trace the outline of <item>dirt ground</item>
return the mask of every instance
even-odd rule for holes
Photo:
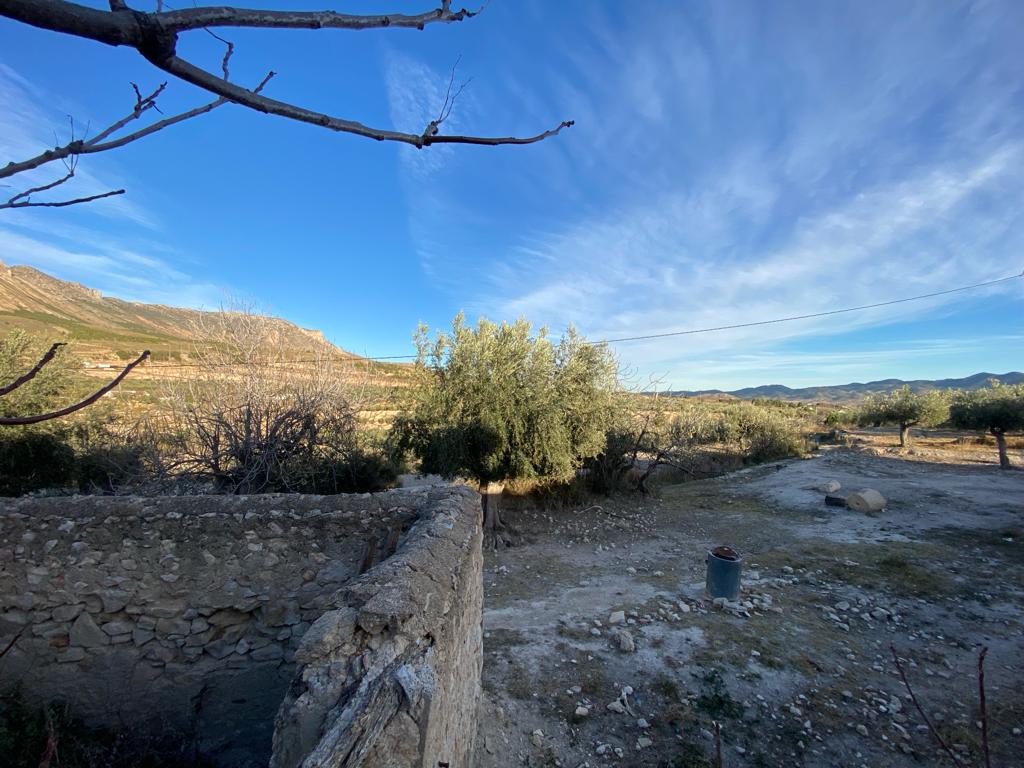
[[[976,670],[979,647],[988,646],[986,685],[992,766],[1024,766],[1024,471],[999,471],[992,446],[965,446],[946,435],[923,441],[908,455],[892,452],[890,436],[853,435],[850,447],[823,449],[812,458],[756,467],[715,479],[662,487],[657,498],[628,496],[596,501],[601,507],[550,512],[527,510],[507,515],[527,543],[486,557],[484,699],[475,760],[479,768],[507,766],[714,766],[714,721],[720,724],[724,766],[893,766],[952,765],[939,751],[899,678],[889,647],[895,646],[917,698],[964,765],[982,765]],[[735,604],[714,607],[704,596],[705,552],[717,544],[729,544],[744,554],[744,592]],[[848,491],[874,487],[891,501],[874,517],[826,504],[819,486],[832,479]]]

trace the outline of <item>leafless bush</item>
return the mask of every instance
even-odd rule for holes
[[[160,474],[182,476],[209,481],[218,492],[314,491],[325,481],[338,485],[337,467],[360,453],[355,426],[360,387],[353,384],[352,370],[327,344],[311,339],[312,351],[297,351],[282,334],[279,323],[248,310],[203,314],[197,324],[193,366],[183,378],[168,383],[164,389],[166,413],[144,427],[151,431],[150,444],[160,446],[156,460]]]

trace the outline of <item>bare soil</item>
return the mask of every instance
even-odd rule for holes
[[[891,435],[865,434],[854,447],[822,450],[816,457],[747,469],[721,478],[663,487],[657,497],[624,496],[595,502],[601,507],[550,512],[528,509],[504,515],[526,539],[524,545],[488,555],[485,564],[485,696],[476,749],[476,766],[714,766],[713,722],[720,723],[724,766],[912,766],[953,764],[939,751],[899,678],[889,647],[895,646],[919,701],[965,765],[982,765],[976,671],[978,649],[988,646],[987,686],[992,766],[1024,765],[1024,472],[998,470],[993,448],[939,435],[918,443],[911,454],[892,452]],[[744,591],[737,605],[720,610],[704,597],[705,554],[717,544],[730,544],[744,555]],[[831,479],[848,491],[874,487],[891,501],[875,517],[825,505],[819,486]],[[621,609],[627,621],[609,627],[609,618]],[[627,630],[635,650],[620,635]]]

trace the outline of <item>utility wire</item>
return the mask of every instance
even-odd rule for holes
[[[759,321],[697,329],[629,337],[609,339],[601,341],[586,342],[592,344],[606,344],[688,335],[766,325],[834,315],[893,305],[961,292],[1009,281],[1024,277],[1024,270],[1019,274],[962,287],[904,298],[846,308]]]
[[[766,320],[694,329],[590,341],[584,341],[589,345],[612,344],[715,332],[736,329],[769,325],[841,314],[894,305],[962,292],[1024,278],[1024,271],[1018,274],[965,286],[898,299],[851,307]],[[416,359],[417,355],[400,355],[369,357],[352,355],[353,362],[403,360]],[[191,364],[179,364],[157,365],[160,369],[178,368],[211,367],[205,364],[193,363]],[[297,363],[307,363],[320,362],[316,359],[282,361],[281,364],[290,365]],[[234,363],[219,363],[214,365],[232,367]]]

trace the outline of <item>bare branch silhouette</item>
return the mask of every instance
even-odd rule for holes
[[[63,163],[67,171],[64,176],[52,182],[34,187],[14,195],[5,203],[0,203],[0,210],[35,207],[65,207],[123,194],[125,190],[119,189],[57,202],[37,202],[31,200],[31,195],[51,190],[75,177],[78,164],[82,156],[108,151],[119,148],[171,126],[209,112],[226,103],[228,99],[220,98],[201,106],[160,120],[136,131],[116,138],[110,138],[131,122],[138,119],[151,109],[160,112],[156,99],[165,91],[167,83],[162,83],[152,92],[144,96],[136,83],[131,83],[137,101],[131,112],[113,123],[89,139],[75,137],[75,122],[71,119],[71,136],[69,141],[21,162],[10,162],[0,169],[0,179],[14,176],[59,160]],[[275,74],[270,71],[252,92],[258,94]],[[223,68],[226,78],[231,51],[230,47],[223,60]]]
[[[28,416],[0,417],[0,426],[11,426],[30,425],[63,417],[83,409],[94,403],[118,386],[123,379],[136,367],[149,357],[150,351],[146,350],[140,356],[130,363],[109,383],[81,401],[61,409],[47,413]]]
[[[65,346],[65,343],[58,342],[53,344],[50,348],[30,370],[7,385],[0,388],[0,396],[6,395],[35,378],[45,365],[49,363],[55,356],[61,347]]]
[[[441,121],[431,121],[420,134],[371,127],[354,120],[333,116],[297,105],[269,98],[231,83],[226,78],[227,61],[233,49],[231,43],[222,63],[223,78],[178,57],[177,52],[178,35],[189,31],[214,27],[295,29],[337,29],[356,30],[402,28],[423,30],[429,24],[460,22],[476,15],[480,11],[452,10],[450,0],[441,0],[439,7],[419,14],[348,14],[331,11],[294,11],[251,9],[222,6],[163,11],[160,3],[157,11],[148,13],[129,8],[126,3],[117,1],[106,11],[63,0],[0,0],[0,15],[34,26],[111,45],[132,47],[159,69],[225,99],[257,111],[377,140],[405,143],[421,148],[440,143],[454,143],[492,146],[529,144],[544,140],[573,125],[573,121],[563,121],[553,128],[527,137],[490,137],[467,135],[438,135],[437,128]]]

